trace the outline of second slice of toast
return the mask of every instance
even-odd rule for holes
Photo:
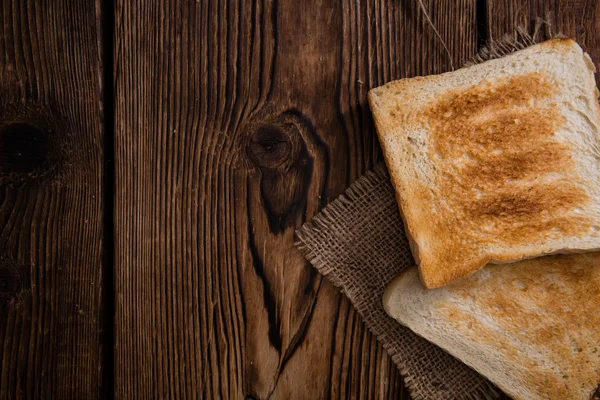
[[[390,283],[384,292],[383,307],[389,315],[421,336],[444,349],[488,378],[513,398],[526,400],[563,399],[596,399],[591,394],[600,392],[600,315],[597,310],[600,303],[600,252],[591,254],[561,255],[532,259],[506,266],[494,265],[443,288],[428,290],[421,285],[417,272],[412,268],[403,272]]]

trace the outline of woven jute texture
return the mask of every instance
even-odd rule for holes
[[[357,181],[343,194],[297,231],[297,246],[314,266],[348,297],[363,319],[365,324],[377,337],[400,370],[414,399],[490,399],[499,397],[500,390],[479,374],[441,349],[418,336],[388,316],[382,307],[382,297],[385,286],[401,271],[415,265],[404,231],[394,192],[385,165],[381,164]],[[546,28],[545,38],[552,37],[549,25],[538,22],[532,35],[519,28],[515,33],[482,49],[470,64],[483,62],[493,58],[497,58],[536,43],[542,26]]]
[[[348,297],[363,319],[365,324],[377,337],[400,370],[414,399],[477,399],[497,397],[498,391],[483,377],[438,347],[423,339],[398,323],[386,314],[382,305],[383,292],[387,284],[401,271],[415,265],[410,249],[402,228],[402,222],[386,168],[382,163],[358,180],[341,196],[326,207],[323,211],[297,231],[298,246],[312,264]]]

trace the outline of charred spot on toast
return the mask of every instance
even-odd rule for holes
[[[554,99],[561,85],[543,72],[534,72],[491,82],[483,82],[471,88],[446,92],[424,113],[430,126],[431,138],[430,157],[437,160],[436,164],[442,165],[436,179],[436,184],[445,197],[447,210],[461,210],[467,221],[453,225],[457,235],[464,230],[464,223],[483,228],[483,235],[489,234],[489,240],[494,242],[517,243],[526,233],[532,235],[532,241],[566,233],[577,234],[588,228],[581,219],[565,215],[568,211],[581,207],[589,200],[588,194],[579,181],[571,147],[557,139],[556,132],[563,127],[566,121]]]
[[[505,191],[501,192],[494,196],[483,196],[480,200],[468,202],[465,207],[469,216],[474,217],[499,218],[505,219],[509,218],[514,221],[527,219],[532,215],[541,215],[555,211],[566,210],[578,205],[581,199],[585,194],[579,185],[565,182],[562,186],[558,187],[554,185],[544,184],[537,186],[533,186],[526,190],[519,193],[515,192]]]

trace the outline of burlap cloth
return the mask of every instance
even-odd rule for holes
[[[470,399],[495,398],[499,392],[489,381],[441,349],[415,334],[387,315],[382,307],[382,295],[387,284],[404,269],[415,265],[410,249],[402,228],[402,222],[387,171],[384,165],[379,165],[358,180],[341,196],[330,204],[319,214],[297,231],[298,246],[313,265],[348,297],[363,319],[365,324],[376,336],[399,369],[414,399]]]
[[[363,319],[365,324],[377,337],[400,370],[406,385],[414,399],[489,399],[499,397],[501,391],[479,374],[438,347],[420,337],[398,323],[386,314],[382,305],[382,295],[387,284],[404,269],[415,265],[404,231],[393,189],[385,165],[381,164],[357,181],[343,194],[297,231],[297,246],[314,266],[348,297]],[[476,63],[502,56],[535,43],[540,26],[539,20],[532,36],[520,28],[512,35],[490,45],[481,51],[470,63]],[[545,37],[552,37],[548,24]]]

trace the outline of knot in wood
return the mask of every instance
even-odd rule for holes
[[[21,272],[22,268],[20,268],[16,265],[4,259],[0,259],[0,302],[7,302],[14,298],[18,298],[23,289],[25,284],[24,279],[24,274]]]
[[[276,168],[288,160],[292,152],[292,145],[289,135],[286,131],[285,126],[278,124],[270,124],[264,123],[257,126],[251,135],[248,146],[248,156],[257,167],[273,169]]]
[[[48,133],[36,126],[25,122],[12,122],[0,128],[0,174],[26,174],[46,169],[48,165]]]

